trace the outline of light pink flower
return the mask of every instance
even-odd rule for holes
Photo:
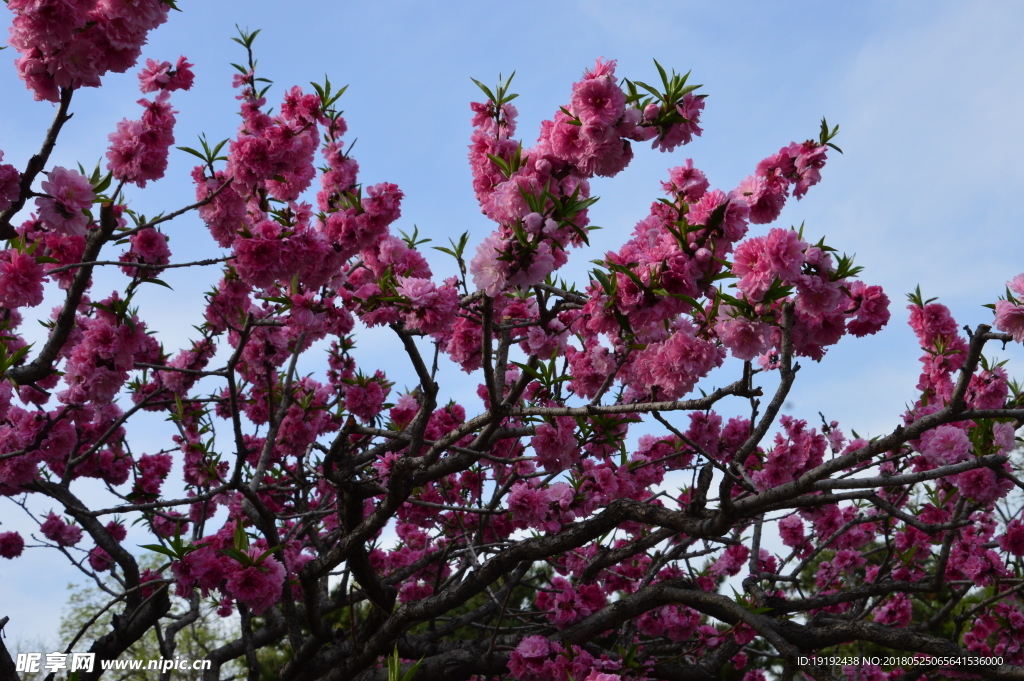
[[[754,224],[767,224],[772,222],[779,216],[786,202],[786,193],[787,185],[781,184],[782,191],[778,190],[780,186],[768,181],[762,177],[754,175],[746,177],[735,190],[735,194],[744,199],[749,207],[750,211],[750,222]]]
[[[503,243],[498,233],[492,233],[480,243],[476,250],[476,254],[470,263],[470,272],[477,290],[483,290],[489,297],[496,297],[505,286],[508,274],[508,262],[498,259],[503,251]]]
[[[1024,297],[1024,272],[1014,277],[1011,281],[1007,282],[1007,287],[1017,295]]]

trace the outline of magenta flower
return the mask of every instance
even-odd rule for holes
[[[24,541],[20,534],[16,532],[5,532],[0,534],[0,557],[11,559],[15,558],[21,555],[24,549]]]
[[[382,410],[386,394],[378,381],[367,381],[365,386],[357,385],[349,386],[345,395],[345,408],[365,422],[371,422]]]
[[[82,539],[82,530],[77,526],[66,523],[61,517],[51,512],[40,526],[40,530],[45,537],[61,546],[74,546]]]
[[[88,557],[88,563],[93,569],[99,572],[110,570],[113,566],[113,560],[105,550],[97,546],[90,550]]]
[[[15,201],[20,197],[20,190],[21,176],[19,172],[13,165],[3,163],[0,167],[0,211],[4,211]],[[3,152],[0,150],[0,160],[3,160]]]
[[[900,627],[904,627],[909,624],[912,614],[912,604],[909,598],[904,593],[897,593],[892,596],[880,607],[875,609],[874,616],[874,620],[880,623]]]
[[[1018,519],[1014,519],[1007,523],[1005,533],[996,539],[1001,549],[1016,556],[1024,556],[1024,522]]]
[[[249,607],[253,614],[260,615],[280,599],[287,571],[275,556],[269,556],[259,565],[245,566],[235,563],[228,568],[225,589],[239,602]],[[249,555],[255,559],[261,552],[256,549],[251,549]]]

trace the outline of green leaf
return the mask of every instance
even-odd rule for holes
[[[144,278],[140,280],[143,283],[151,283],[159,285],[168,289],[173,290],[173,287],[172,287],[161,279],[153,278]]]
[[[480,82],[475,79],[471,78],[471,79],[488,97],[491,102],[495,102],[498,100],[488,87],[484,85]]]
[[[155,544],[148,545],[139,545],[140,547],[169,557],[173,559],[177,559],[180,557],[175,552],[161,545]]]

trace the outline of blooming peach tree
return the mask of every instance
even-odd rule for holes
[[[940,303],[911,295],[910,320],[922,350],[918,396],[894,431],[868,441],[822,419],[821,425],[779,414],[804,361],[819,361],[843,337],[875,334],[889,321],[890,298],[812,231],[771,226],[788,200],[801,198],[819,182],[837,130],[822,122],[818,135],[768,155],[733,190],[715,190],[690,158],[670,169],[648,213],[578,286],[559,279],[558,271],[588,240],[592,177],[613,177],[627,166],[640,142],[669,153],[700,135],[705,96],[683,76],[659,68],[653,85],[618,78],[614,61],[596,61],[529,147],[518,140],[508,80],[474,102],[469,157],[476,199],[495,230],[451,241],[452,270],[436,277],[414,238],[395,236],[404,193],[393,183],[362,184],[330,83],[286,90],[272,115],[265,81],[254,73],[253,34],[239,38],[249,57],[235,78],[242,124],[228,141],[194,150],[196,203],[147,220],[126,207],[127,195],[163,177],[174,141],[171,93],[192,86],[191,63],[149,60],[139,73],[141,117],[111,125],[105,170],[89,175],[48,162],[79,89],[135,67],[148,32],[168,18],[169,0],[8,0],[18,72],[36,99],[55,103],[57,112],[39,152],[22,165],[0,165],[0,325],[0,486],[5,518],[21,508],[39,524],[32,532],[0,531],[0,557],[14,560],[28,549],[58,552],[108,591],[115,616],[106,630],[68,641],[64,653],[90,653],[98,663],[73,672],[90,681],[153,629],[164,658],[174,658],[178,632],[214,607],[237,635],[207,653],[209,680],[240,658],[254,681],[266,670],[281,679],[516,679],[520,681],[811,678],[815,679],[1024,678],[1024,544],[1016,431],[1024,421],[1022,391],[985,351],[1024,339],[1024,274],[1011,280],[991,319],[961,328]],[[169,267],[222,266],[194,340],[184,349],[163,346],[132,297]],[[400,343],[417,382],[399,395],[383,367],[359,365],[350,351],[366,327],[385,327]],[[166,413],[177,432],[164,449],[144,454],[132,446],[136,414]],[[43,342],[28,346],[21,331],[50,281],[58,298]],[[209,261],[173,264],[170,244],[177,238],[211,239]],[[476,396],[446,394],[444,372],[460,368],[480,381]],[[298,376],[297,359],[317,343],[330,346],[319,374]],[[91,278],[97,267],[118,267],[125,277],[118,291],[96,291]],[[109,504],[86,504],[78,492],[85,477],[105,482]],[[17,679],[16,663],[0,640],[0,679]],[[145,548],[125,540],[130,522],[152,534]],[[265,648],[281,652],[275,669],[261,670]],[[139,568],[146,553],[161,557],[160,569]]]

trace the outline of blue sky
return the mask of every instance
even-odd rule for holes
[[[1024,183],[1024,138],[1019,123],[1024,104],[1024,4],[984,2],[647,2],[642,6],[618,2],[377,2],[178,0],[183,10],[153,34],[144,56],[173,61],[181,53],[197,65],[194,90],[175,93],[178,144],[192,145],[200,131],[217,140],[231,136],[238,124],[229,63],[245,57],[233,41],[236,25],[263,30],[256,43],[260,74],[275,81],[271,103],[289,86],[329,77],[337,85],[350,85],[342,101],[364,183],[397,182],[406,195],[399,227],[409,232],[414,224],[438,245],[468,229],[473,246],[492,229],[474,202],[466,160],[471,102],[480,96],[470,77],[489,83],[514,71],[522,139],[531,145],[540,122],[568,100],[570,84],[599,56],[619,61],[618,75],[638,80],[656,80],[653,58],[705,85],[704,136],[670,156],[637,145],[634,163],[616,179],[594,181],[593,222],[605,228],[594,235],[591,252],[577,253],[563,272],[580,280],[590,260],[621,244],[655,198],[668,168],[691,156],[716,188],[731,189],[764,157],[790,142],[815,135],[821,116],[842,127],[837,142],[846,154],[832,154],[819,185],[801,202],[790,201],[777,225],[806,224],[806,235],[856,255],[866,281],[883,285],[894,304],[891,326],[876,338],[846,339],[818,365],[806,362],[788,410],[815,421],[818,410],[863,434],[877,434],[895,425],[916,384],[918,349],[905,323],[904,294],[918,285],[950,306],[961,325],[991,320],[980,304],[995,301],[1007,279],[1024,270],[1024,236],[1019,216]],[[13,640],[53,637],[67,582],[79,579],[56,554],[36,550],[15,561],[0,561],[0,616],[12,616],[7,629]],[[139,117],[134,74],[107,77],[104,89],[80,91],[53,163],[92,167],[105,151],[107,135],[122,117]],[[10,65],[12,49],[1,60],[0,149],[19,167],[37,147],[53,113],[49,103],[34,103]],[[202,316],[198,298],[216,275],[178,272],[165,277],[176,289],[147,291],[142,311],[169,349],[181,347]],[[149,214],[191,203],[190,156],[173,151],[167,179],[129,195],[133,207]],[[210,257],[216,247],[196,218],[188,215],[168,226],[174,258]],[[358,349],[366,367],[389,369],[390,339],[371,333]],[[1,527],[31,531],[17,508],[0,498]],[[471,392],[477,380],[450,374],[449,395]],[[430,251],[435,274],[450,271],[443,255]],[[119,285],[119,278],[97,275],[97,291]],[[143,435],[136,452],[162,444]],[[316,371],[319,359],[311,358],[305,370]]]

